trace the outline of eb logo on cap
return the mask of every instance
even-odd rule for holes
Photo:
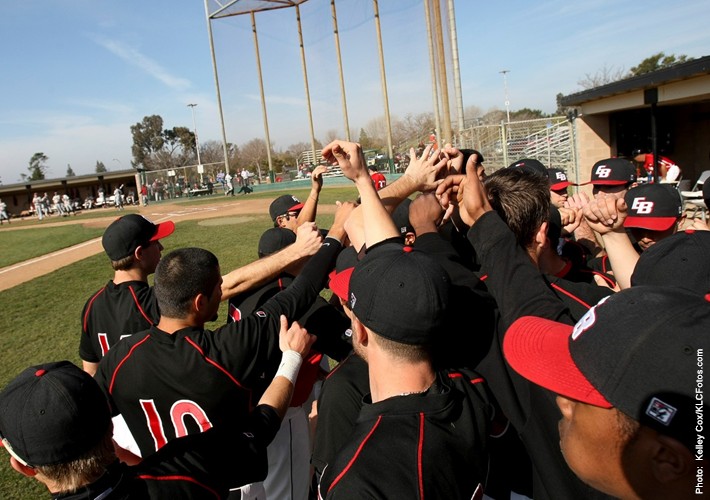
[[[638,197],[634,199],[631,208],[633,210],[638,214],[650,214],[653,212],[654,202],[652,201],[644,201],[647,199],[644,197]]]

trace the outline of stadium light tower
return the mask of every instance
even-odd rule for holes
[[[195,136],[196,146],[196,150],[198,165],[202,165],[200,157],[200,155],[198,137],[196,125],[195,114],[194,108],[198,105],[196,104],[192,103],[186,105],[191,108],[192,112],[193,123],[193,127]]]
[[[507,121],[507,123],[510,123],[510,105],[508,93],[507,78],[507,74],[511,70],[503,70],[499,71],[503,76],[504,86],[505,102]]]

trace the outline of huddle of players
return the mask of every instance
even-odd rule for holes
[[[191,498],[264,479],[267,472],[265,451],[287,409],[302,359],[313,354],[312,339],[294,318],[305,322],[330,270],[329,285],[349,323],[353,354],[345,358],[340,327],[319,326],[320,350],[343,360],[322,384],[313,456],[319,498],[480,498],[508,498],[512,491],[533,498],[684,497],[694,493],[693,434],[695,354],[710,332],[710,273],[707,262],[710,232],[672,234],[681,214],[648,186],[630,188],[635,179],[616,158],[597,163],[593,169],[594,201],[577,195],[560,201],[560,211],[551,208],[550,197],[563,197],[564,172],[549,172],[536,160],[522,160],[486,178],[454,147],[415,156],[404,176],[377,192],[358,145],[336,140],[322,151],[358,188],[361,205],[342,204],[323,242],[313,222],[322,180],[316,173],[307,203],[281,196],[271,207],[274,224],[299,234],[274,244],[270,255],[254,263],[257,281],[244,269],[221,276],[217,257],[202,249],[178,249],[161,259],[161,239],[174,231],[172,223],[154,224],[139,216],[125,216],[109,226],[102,240],[117,275],[86,303],[80,356],[98,384],[66,364],[37,367],[19,377],[0,395],[0,432],[17,468],[28,474],[54,465],[84,458],[105,441],[110,415],[123,414],[144,459],[137,466],[118,469],[112,449],[94,473],[75,480],[93,493],[128,487],[116,478],[131,477],[134,492],[155,493],[167,485]],[[223,300],[265,285],[272,288],[230,322],[213,332],[204,329]],[[58,391],[54,378],[82,405],[62,421],[58,394],[39,404],[32,393]],[[645,230],[634,235],[639,248],[650,231],[665,233],[639,257],[623,227]],[[24,411],[49,415],[56,424],[37,427],[35,418],[19,419]],[[90,407],[102,407],[89,426],[85,421]],[[284,286],[280,272],[287,267],[293,280]],[[598,270],[579,255],[598,257]],[[111,319],[106,310],[115,306],[122,312]],[[218,446],[207,437],[225,433]],[[134,333],[119,343],[115,332]],[[411,236],[415,243],[403,246],[402,235]],[[416,192],[424,193],[410,202],[400,203]],[[145,282],[155,270],[155,288]],[[185,436],[197,443],[181,448]],[[597,255],[603,242],[609,255]],[[27,432],[43,438],[22,439]]]

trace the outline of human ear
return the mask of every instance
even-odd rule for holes
[[[654,475],[659,482],[667,484],[672,483],[692,474],[694,470],[692,466],[693,458],[692,454],[686,446],[674,438],[665,435],[657,434],[655,445],[652,451],[651,464],[652,470]]]
[[[24,465],[17,460],[13,457],[10,457],[10,463],[13,469],[27,477],[33,477],[38,473],[34,468]]]

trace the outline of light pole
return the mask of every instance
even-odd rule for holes
[[[197,159],[198,163],[198,172],[200,175],[200,180],[202,185],[203,179],[203,174],[202,169],[203,169],[200,157],[198,137],[196,125],[195,114],[194,108],[198,105],[193,103],[186,105],[191,108],[193,121],[193,126],[195,138]]]
[[[507,122],[509,125],[510,121],[510,104],[508,94],[507,77],[507,73],[509,73],[509,70],[503,70],[499,71],[503,76],[504,85],[505,101],[506,112],[507,118]]]
[[[198,165],[201,165],[198,136],[197,131],[195,117],[195,113],[194,108],[198,105],[196,104],[188,104],[187,106],[191,108],[192,112],[193,123],[194,135],[195,133],[196,150]]]

